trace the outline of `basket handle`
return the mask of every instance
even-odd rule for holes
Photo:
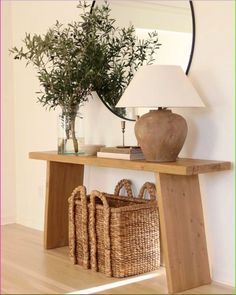
[[[70,244],[69,251],[70,257],[74,258],[73,259],[73,263],[76,264],[78,263],[77,259],[76,250],[76,235],[75,214],[75,202],[79,200],[81,200],[82,215],[82,230],[83,252],[83,265],[87,270],[89,267],[89,253],[88,244],[89,240],[88,233],[88,213],[87,206],[86,187],[84,186],[77,186],[73,191],[69,199],[68,198],[69,206],[69,232],[70,230],[69,236],[72,240]]]
[[[156,188],[155,184],[150,182],[145,182],[141,188],[139,193],[138,196],[139,199],[144,199],[144,194],[146,190],[148,192],[150,196],[150,200],[155,200],[157,199]]]
[[[110,230],[110,210],[109,205],[106,198],[106,194],[95,190],[91,192],[90,199],[91,208],[90,225],[91,251],[91,269],[95,271],[99,270],[98,269],[97,262],[97,245],[96,224],[96,198],[99,198],[102,202],[104,209],[104,238],[105,250],[104,248],[105,254],[105,274],[110,277],[112,276],[111,261],[111,251]]]
[[[123,179],[119,181],[116,186],[114,191],[114,195],[115,195],[119,196],[120,194],[120,190],[124,187],[127,193],[127,195],[129,198],[133,198],[132,185],[131,181],[126,179]]]

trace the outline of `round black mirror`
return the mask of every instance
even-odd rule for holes
[[[194,10],[192,1],[175,1],[143,0],[135,1],[127,0],[123,1],[117,0],[108,0],[109,7],[111,8],[111,17],[115,19],[116,26],[121,27],[126,27],[132,24],[135,28],[135,34],[139,39],[143,39],[147,38],[148,34],[153,31],[157,31],[161,45],[160,48],[154,57],[154,64],[166,64],[179,65],[182,67],[186,74],[188,74],[191,64],[194,50],[195,38],[195,23]],[[98,92],[99,97],[108,109],[113,113],[123,119],[134,121],[137,116],[147,112],[147,110],[139,108],[126,108],[121,110],[107,102],[106,102]],[[104,4],[104,0],[94,0],[91,6]]]

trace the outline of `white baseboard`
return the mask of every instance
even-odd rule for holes
[[[16,218],[14,217],[9,217],[11,216],[5,217],[7,216],[2,216],[1,219],[1,225],[13,224],[16,223]]]
[[[30,228],[38,230],[43,231],[44,227],[42,223],[37,221],[38,220],[34,220],[26,218],[17,218],[17,219],[16,223],[27,227]]]
[[[228,283],[219,281],[212,280],[212,284],[213,283],[220,286],[228,288],[232,288],[234,291],[235,287],[233,284],[226,282]]]

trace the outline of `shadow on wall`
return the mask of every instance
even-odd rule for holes
[[[181,111],[181,116],[182,114],[187,121],[188,127],[188,132],[187,137],[185,143],[181,152],[181,157],[191,157],[196,158],[195,154],[199,158],[203,157],[211,159],[211,156],[214,152],[214,148],[217,143],[217,133],[216,131],[217,127],[213,120],[211,120],[211,109],[207,108],[208,109],[191,109],[191,113],[188,111]],[[177,113],[180,113],[178,110]]]

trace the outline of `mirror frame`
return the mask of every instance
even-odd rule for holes
[[[193,1],[192,0],[188,0],[189,2],[190,7],[191,11],[192,21],[192,43],[191,48],[188,65],[186,70],[185,73],[187,75],[188,75],[191,65],[193,57],[195,45],[196,26],[195,23],[195,16],[194,12]],[[124,120],[131,121],[135,121],[134,119],[130,119],[118,114],[112,109],[107,105],[103,99],[104,98],[99,97],[100,99],[103,103],[109,110],[110,111],[115,115],[120,118]],[[95,7],[96,0],[93,0],[90,11],[90,13],[92,12],[94,5]]]

